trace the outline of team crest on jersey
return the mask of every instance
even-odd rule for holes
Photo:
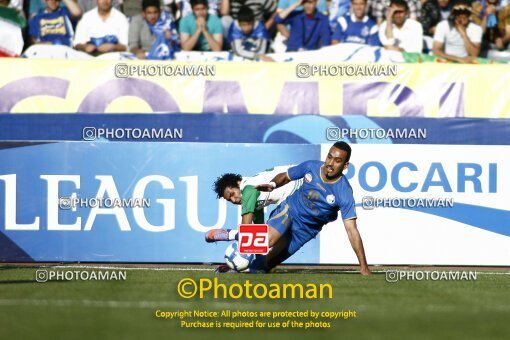
[[[364,26],[361,32],[361,36],[365,37],[369,35],[369,28],[366,26]]]
[[[327,195],[326,200],[328,204],[333,205],[335,202],[335,196],[333,195]]]
[[[304,178],[307,183],[310,183],[312,180],[312,174],[310,173],[306,173],[308,174],[305,174]]]

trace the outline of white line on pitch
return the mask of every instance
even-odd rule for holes
[[[45,266],[40,268],[51,268],[68,269],[73,268],[80,269],[84,268],[85,269],[97,269],[120,270],[138,270],[159,271],[214,271],[215,268],[208,268],[186,267],[170,267],[166,268],[158,267],[126,267],[104,266],[77,265],[75,266],[64,266],[58,265],[60,266]]]
[[[149,308],[153,309],[166,308],[179,308],[184,310],[197,309],[189,306],[189,303],[183,302],[161,301],[119,301],[109,300],[105,301],[99,300],[63,300],[59,299],[55,300],[43,299],[0,299],[0,306],[37,306],[76,307],[105,308],[137,308],[144,309]],[[214,302],[213,304],[215,308],[228,309],[232,307],[232,303],[220,303]],[[253,304],[243,303],[240,304],[236,302],[236,307],[249,307]]]

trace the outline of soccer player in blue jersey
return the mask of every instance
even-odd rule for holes
[[[325,162],[311,160],[290,168],[285,172],[276,175],[270,183],[257,186],[257,190],[269,192],[294,180],[304,179],[303,185],[276,208],[271,214],[267,223],[269,227],[269,246],[274,248],[265,256],[258,256],[249,268],[253,271],[268,271],[291,256],[305,244],[317,235],[325,224],[337,220],[339,210],[351,244],[360,264],[360,271],[362,275],[369,275],[370,271],[368,267],[362,241],[356,223],[355,203],[352,188],[342,173],[348,166],[352,148],[346,143],[342,141],[334,144],[330,149]]]
[[[363,244],[356,223],[355,203],[352,188],[342,173],[348,166],[351,153],[350,145],[342,141],[334,144],[330,149],[325,162],[313,160],[302,163],[287,170],[275,176],[269,184],[259,184],[254,189],[270,192],[287,184],[292,181],[303,179],[303,183],[301,187],[282,202],[278,206],[271,214],[267,222],[269,233],[269,247],[273,247],[267,255],[258,255],[250,267],[250,272],[268,272],[291,256],[319,233],[324,225],[337,219],[339,210],[351,244],[360,264],[360,271],[362,275],[369,275],[370,271],[367,264]]]
[[[381,46],[381,45],[378,35],[378,27],[376,23],[365,14],[367,4],[367,0],[351,0],[351,13],[338,18],[335,26],[334,24],[334,32],[332,38],[332,44],[343,43],[341,42],[364,44],[375,46]]]

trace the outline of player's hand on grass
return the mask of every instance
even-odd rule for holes
[[[360,274],[364,276],[372,275],[371,274],[371,272],[369,268],[367,267],[362,268],[360,270]]]

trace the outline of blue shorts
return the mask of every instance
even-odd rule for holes
[[[271,256],[267,255],[257,255],[255,259],[250,266],[250,273],[268,272],[275,267],[287,259],[295,253],[305,244],[316,236],[319,232],[320,228],[309,227],[293,216],[292,209],[285,200],[270,214],[267,224],[275,229],[282,235],[271,250]]]
[[[267,223],[270,226],[276,229],[281,235],[287,239],[288,243],[285,249],[287,253],[286,259],[296,252],[305,244],[312,239],[316,237],[320,230],[319,228],[313,228],[304,224],[298,219],[293,216],[292,207],[285,200],[271,213]]]

